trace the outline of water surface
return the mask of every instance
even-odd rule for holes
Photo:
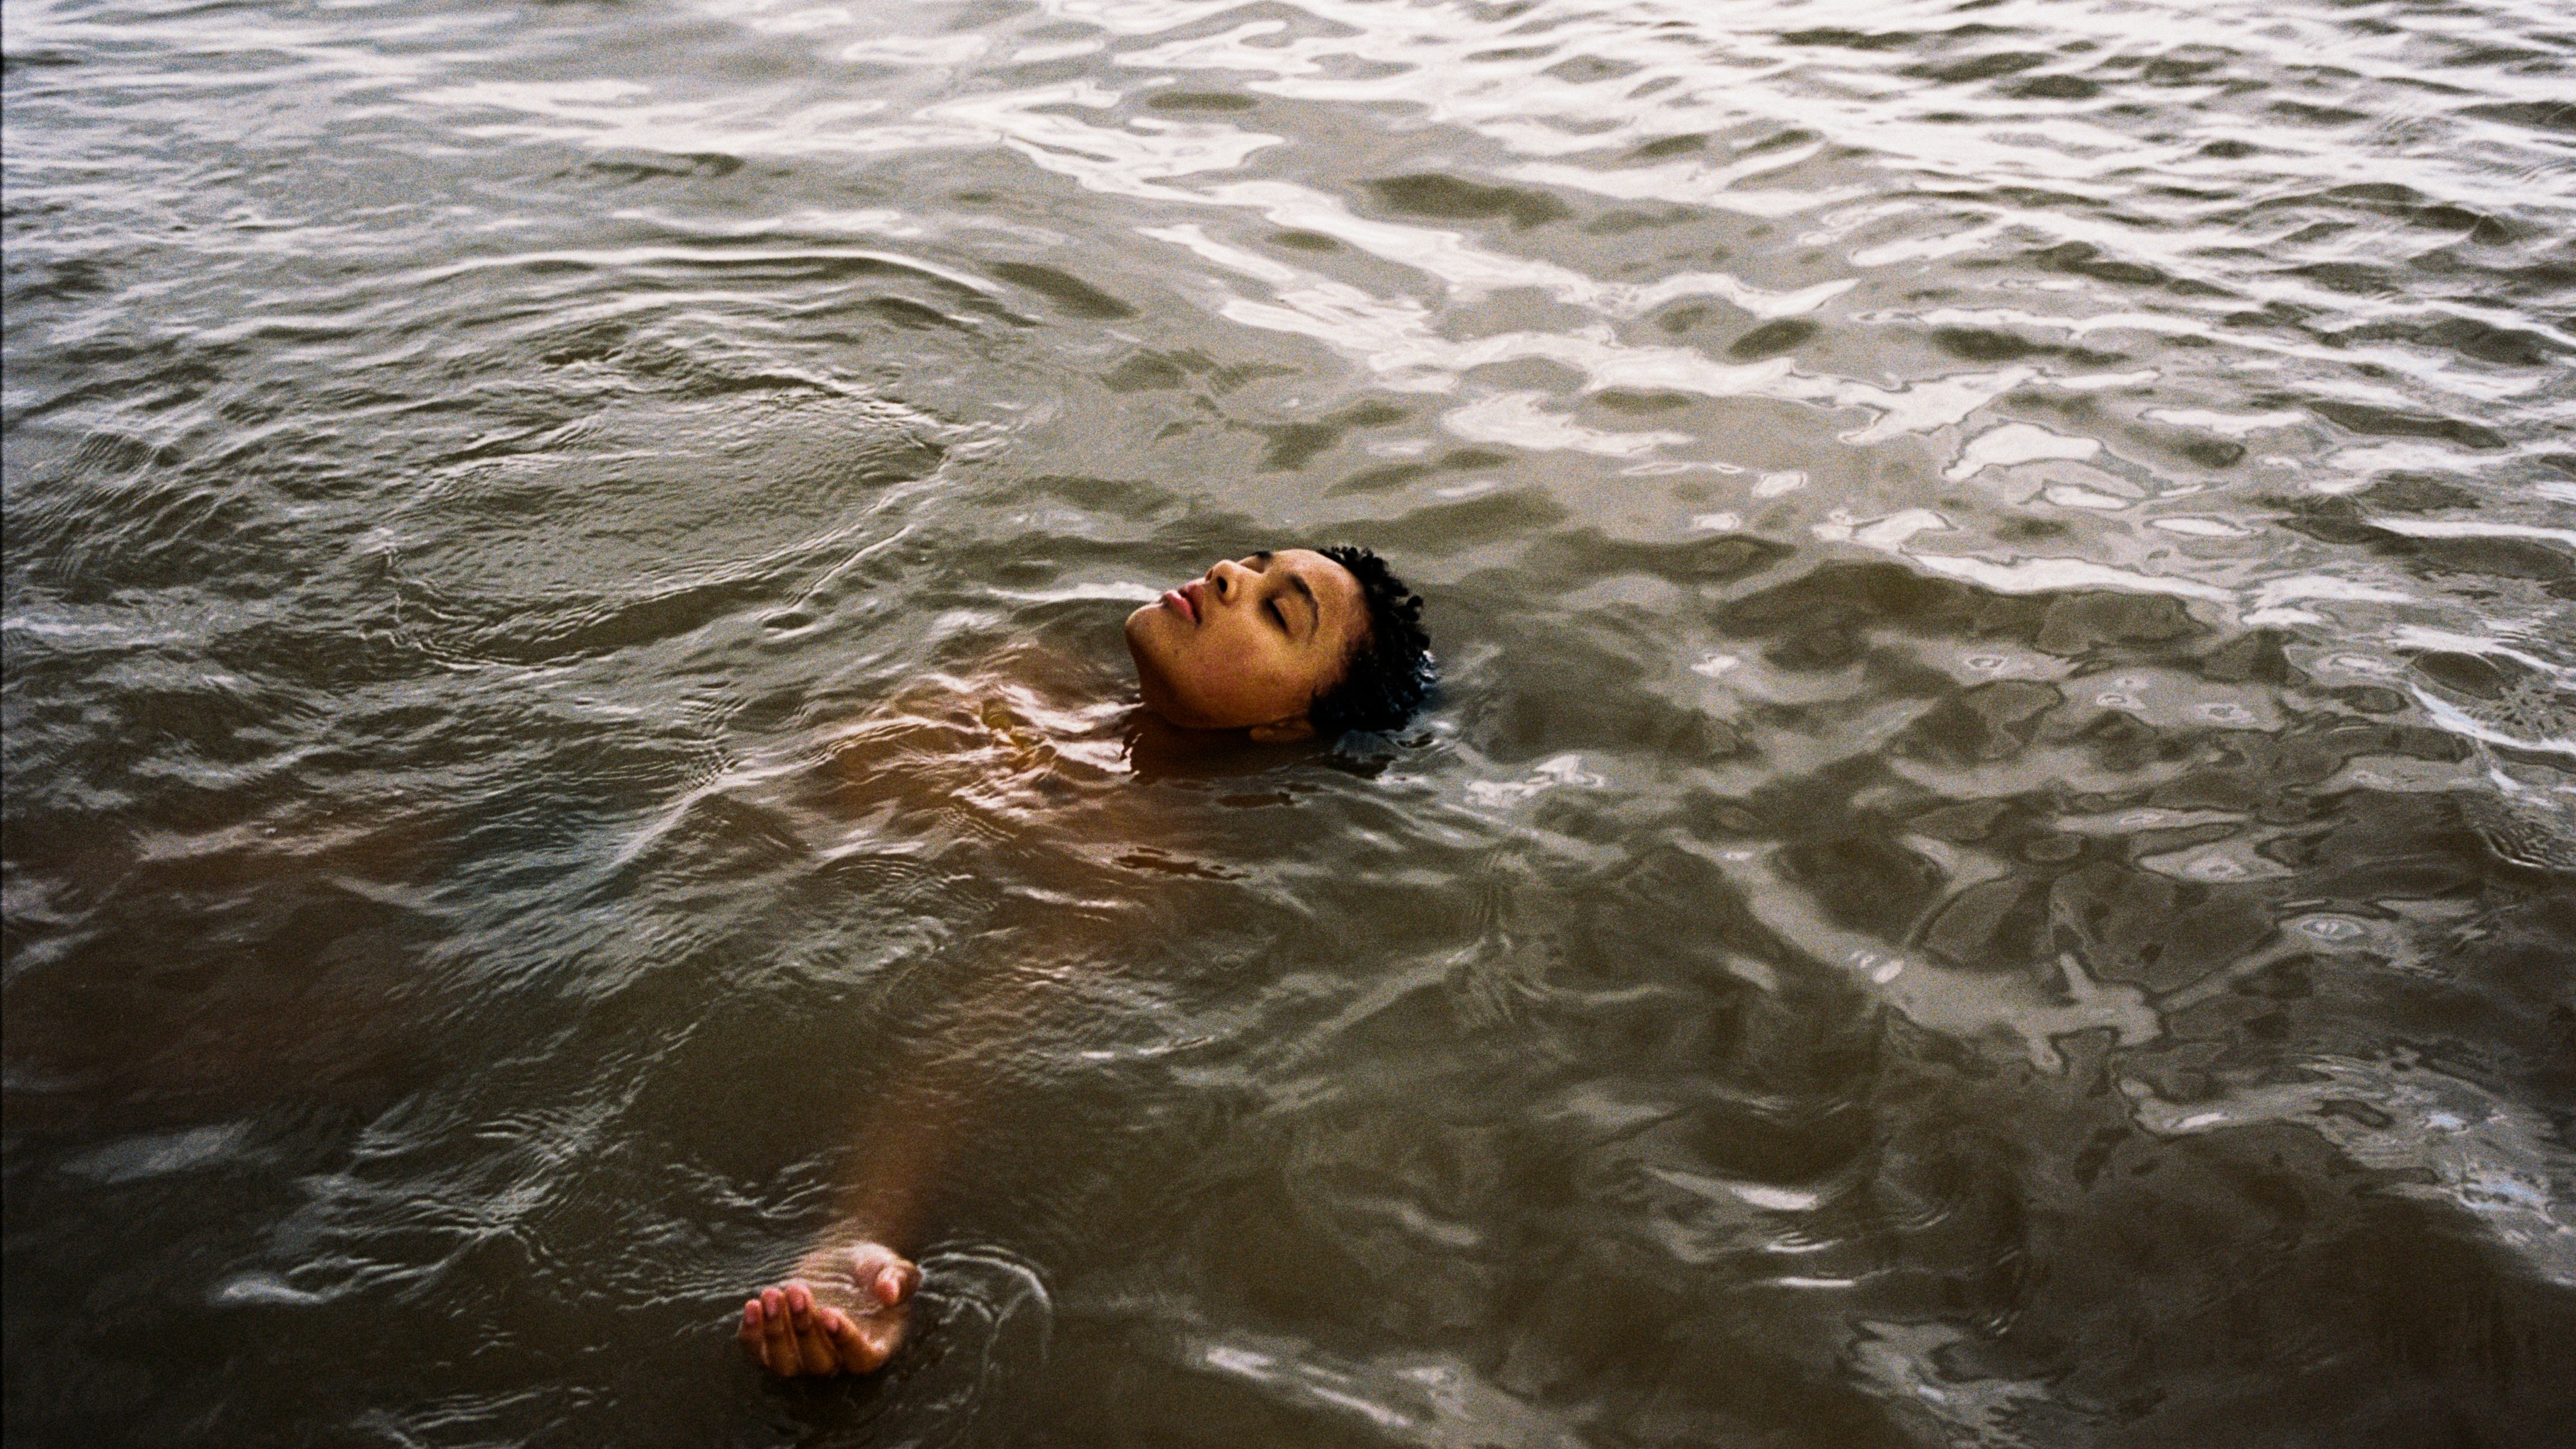
[[[5,15],[6,1428],[12,1444],[2311,1445],[2554,1443],[2576,1405],[2576,254],[2576,22],[2549,0],[1578,3],[170,4],[13,0]],[[1374,544],[1429,596],[1446,689],[1402,735],[1231,757],[1158,749],[1127,713],[1119,617],[1222,553],[1338,539]],[[970,1063],[916,1347],[868,1385],[777,1386],[733,1355],[729,1314],[824,1224],[867,1103],[959,1055]]]

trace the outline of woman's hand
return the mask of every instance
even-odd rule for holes
[[[783,1377],[865,1374],[881,1367],[901,1344],[908,1326],[910,1301],[921,1279],[918,1267],[883,1245],[870,1243],[819,1248],[799,1264],[796,1276],[745,1301],[738,1340],[752,1361]]]

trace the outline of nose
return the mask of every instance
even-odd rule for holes
[[[1251,570],[1232,560],[1221,560],[1210,567],[1206,576],[1221,602],[1230,601],[1236,592],[1255,576]]]

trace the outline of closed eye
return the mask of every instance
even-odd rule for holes
[[[1286,633],[1289,629],[1289,623],[1285,615],[1284,610],[1277,600],[1273,599],[1267,603],[1266,608],[1280,629]]]

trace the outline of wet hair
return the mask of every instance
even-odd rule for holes
[[[1426,695],[1434,679],[1434,662],[1419,618],[1423,604],[1376,554],[1365,547],[1333,546],[1316,550],[1352,574],[1362,590],[1368,617],[1368,633],[1351,649],[1342,678],[1316,695],[1309,706],[1309,719],[1318,734],[1328,737],[1349,730],[1390,730],[1401,726]]]

